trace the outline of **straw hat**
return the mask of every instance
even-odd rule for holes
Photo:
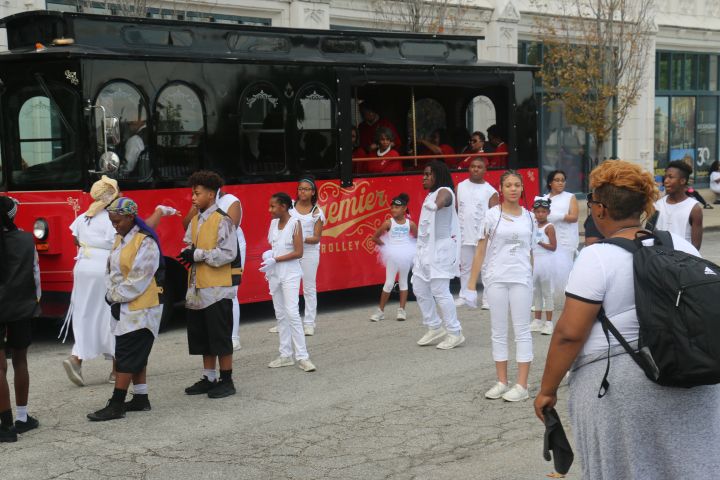
[[[117,181],[104,175],[100,179],[92,185],[90,192],[91,197],[95,200],[88,209],[85,214],[88,217],[92,217],[107,207],[120,193]]]

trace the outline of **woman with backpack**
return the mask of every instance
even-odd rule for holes
[[[627,478],[632,479],[715,478],[720,467],[717,446],[720,442],[720,385],[675,388],[662,386],[650,380],[612,334],[607,337],[598,318],[601,308],[611,323],[635,350],[640,332],[635,293],[633,254],[618,245],[597,243],[583,249],[575,263],[566,288],[566,304],[552,337],[540,390],[535,401],[536,415],[543,420],[546,411],[556,405],[558,385],[570,369],[568,406],[576,448],[579,452],[583,470],[582,478],[603,479]],[[633,240],[640,231],[643,218],[653,213],[658,191],[652,176],[637,165],[619,160],[601,164],[590,175],[590,185],[593,191],[588,200],[588,208],[599,231],[605,238]],[[699,257],[697,250],[682,238],[672,234],[673,248]],[[602,378],[609,364],[609,386]]]

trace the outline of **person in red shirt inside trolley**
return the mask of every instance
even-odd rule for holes
[[[482,132],[477,131],[472,133],[468,142],[468,146],[460,153],[467,153],[471,154],[484,152],[485,136]],[[463,170],[468,169],[473,159],[482,157],[471,155],[459,161],[455,168]]]
[[[357,129],[354,125],[352,128],[351,126],[352,159],[368,157],[368,153],[358,144],[358,133]],[[362,162],[353,162],[353,172],[357,174],[358,173],[366,173],[366,165]]]
[[[376,151],[376,155],[384,160],[367,162],[367,169],[368,173],[378,173],[401,172],[403,171],[402,161],[396,158],[401,155],[393,148],[394,142],[393,132],[389,128],[381,127],[377,129],[375,142],[377,143],[378,147]]]
[[[493,153],[505,153],[505,155],[491,156],[487,158],[487,168],[507,168],[508,158],[508,147],[500,135],[500,131],[498,125],[491,125],[487,130],[489,143],[494,147]]]
[[[358,106],[363,119],[358,128],[359,132],[359,145],[367,152],[372,155],[378,148],[377,139],[377,130],[380,128],[387,128],[392,132],[394,148],[399,151],[402,145],[397,129],[392,122],[380,116],[370,102],[365,101]]]
[[[420,155],[436,154],[441,155],[451,155],[455,154],[455,150],[449,144],[449,138],[445,129],[437,129],[432,133],[428,139],[419,139],[418,142]],[[451,169],[457,168],[457,159],[453,158],[437,158],[442,161]],[[427,163],[427,159],[423,163]]]

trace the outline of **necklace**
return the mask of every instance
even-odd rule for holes
[[[619,229],[614,232],[610,235],[609,234],[608,238],[616,236],[619,233],[627,230],[636,229],[642,229],[641,225],[633,225],[635,226],[630,226]]]

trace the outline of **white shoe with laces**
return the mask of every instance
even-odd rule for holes
[[[544,322],[540,319],[533,319],[530,325],[530,331],[533,332],[540,332],[544,326]]]
[[[527,389],[518,384],[516,384],[503,395],[502,396],[503,400],[509,402],[517,402],[526,400],[530,397]]]
[[[277,325],[273,327],[272,327],[267,331],[270,333],[279,333],[279,329],[278,329]]]
[[[461,297],[457,297],[454,301],[455,306],[457,307],[461,307],[466,305],[466,304],[465,300]]]
[[[551,321],[546,321],[539,332],[543,335],[552,335],[554,328],[553,322]]]
[[[503,383],[498,381],[494,386],[485,393],[485,397],[488,399],[497,399],[501,398],[504,394],[510,390],[508,386]]]
[[[399,308],[397,309],[396,320],[401,321],[405,321],[407,318],[407,314],[404,308]]]
[[[270,368],[278,368],[282,367],[291,366],[295,364],[295,363],[291,357],[287,357],[279,356],[268,364],[269,369]]]
[[[484,303],[483,303],[481,307],[482,310],[490,310],[490,306],[488,304]]]
[[[237,351],[241,349],[240,339],[238,338],[232,338],[233,350],[233,351]]]
[[[316,370],[316,366],[308,359],[302,359],[304,360],[299,360],[298,363],[299,368],[306,372],[312,372]]]
[[[436,329],[429,329],[421,339],[417,341],[417,345],[423,346],[427,345],[445,336],[448,332],[442,327]]]
[[[460,333],[456,334],[449,333],[441,343],[436,346],[437,349],[447,350],[452,349],[460,345],[465,342],[465,337]]]
[[[375,312],[370,316],[370,320],[374,322],[378,322],[382,320],[385,318],[383,310],[380,310],[378,307]]]
[[[303,327],[304,335],[307,336],[313,336],[315,331],[315,327],[312,325],[304,325]]]

